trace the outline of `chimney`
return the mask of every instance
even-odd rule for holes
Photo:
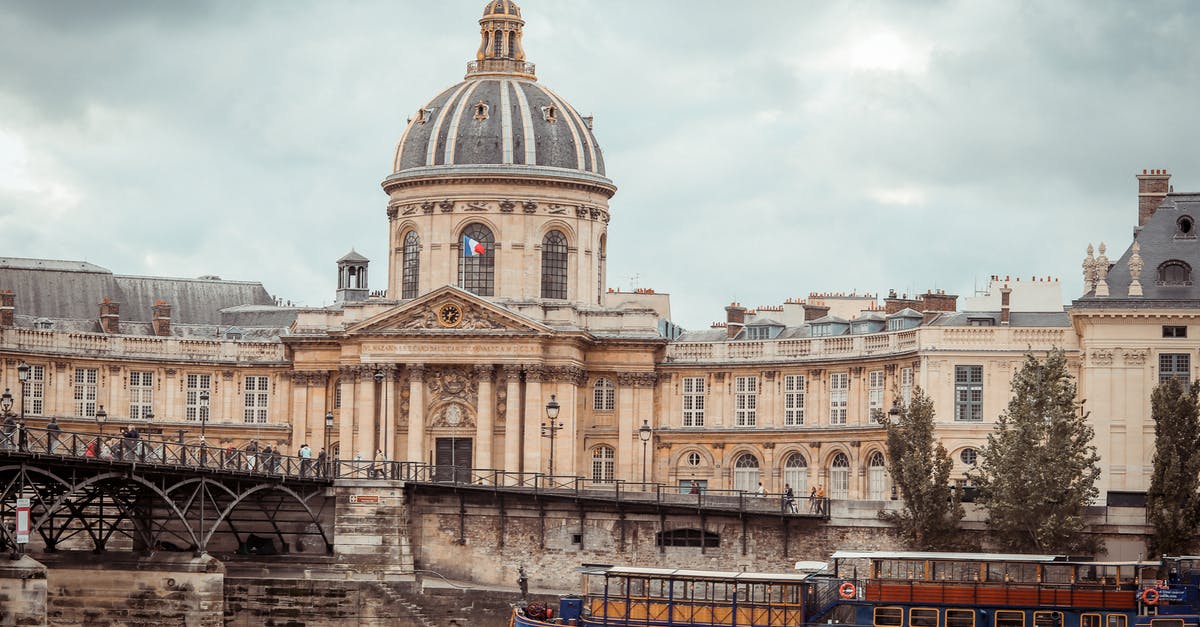
[[[895,290],[890,290],[888,296],[884,300],[884,310],[886,315],[895,314],[907,308],[916,310],[920,310],[922,306],[921,301],[907,298],[907,294],[903,297],[898,297]]]
[[[1010,322],[1010,297],[1012,289],[1006,285],[1000,289],[1001,297],[1001,316],[1000,321],[1002,325],[1008,325]]]
[[[0,327],[11,327],[15,326],[15,293],[11,290],[0,291]]]
[[[935,292],[930,291],[920,296],[922,303],[919,310],[923,312],[953,312],[957,310],[957,295],[947,295],[943,291]]]
[[[99,304],[99,314],[101,330],[107,334],[119,334],[119,324],[120,320],[119,309],[119,303],[113,301],[109,298],[103,298]]]
[[[830,306],[807,304],[804,307],[804,320],[807,322],[821,318],[829,314]]]
[[[1170,191],[1170,174],[1165,170],[1143,170],[1143,174],[1137,175],[1138,182],[1139,226],[1143,226],[1154,213]]]
[[[171,306],[163,301],[158,301],[152,307],[152,327],[155,336],[162,337],[166,337],[170,335],[171,318]]]
[[[735,302],[725,308],[727,315],[726,323],[727,331],[727,338],[733,338],[738,335],[745,325],[746,309]]]

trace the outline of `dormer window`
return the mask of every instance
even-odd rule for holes
[[[988,327],[995,326],[995,322],[993,318],[989,317],[977,317],[975,318],[968,318],[969,326],[978,327]]]
[[[40,330],[52,330],[54,326],[53,320],[43,317],[35,320],[33,325],[35,329]]]
[[[416,122],[419,124],[426,124],[430,119],[432,115],[433,111],[432,109],[420,108],[417,113]]]
[[[1170,260],[1160,265],[1158,269],[1158,274],[1157,285],[1162,286],[1188,286],[1192,284],[1190,265],[1178,260]]]
[[[489,118],[489,107],[487,103],[481,101],[474,105],[474,118],[479,121],[483,121]]]
[[[558,109],[553,105],[548,105],[541,108],[543,115],[545,121],[551,123],[555,123],[557,120]]]
[[[1195,226],[1193,218],[1186,215],[1181,217],[1177,221],[1177,231],[1175,235],[1176,238],[1185,239],[1196,239]]]

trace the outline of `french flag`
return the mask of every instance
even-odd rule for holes
[[[468,257],[485,255],[486,251],[484,244],[464,235],[463,238],[463,245],[464,255]]]

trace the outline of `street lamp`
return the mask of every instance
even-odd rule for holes
[[[549,421],[541,424],[541,436],[550,438],[549,473],[552,477],[554,474],[554,445],[557,431],[564,427],[561,422],[555,422],[560,412],[560,405],[556,400],[556,396],[552,394],[551,399],[546,406],[546,414]]]
[[[387,447],[384,422],[381,415],[385,406],[384,394],[384,390],[380,387],[379,392],[376,396],[376,400],[374,409],[377,428],[375,433],[378,438],[377,449],[382,451],[386,457],[387,451]],[[376,385],[381,386],[385,378],[385,374],[382,369],[377,369],[372,376]]]
[[[331,410],[326,412],[325,419],[325,445],[324,449],[326,454],[326,463],[331,464],[333,458],[331,448],[331,433],[334,422],[334,415]],[[322,469],[323,473],[326,469]]]
[[[202,446],[205,442],[205,436],[206,424],[208,420],[208,414],[210,395],[207,390],[201,390],[198,395],[199,405],[199,419],[201,423],[201,440]]]
[[[17,367],[19,380],[21,385],[21,390],[20,421],[23,425],[25,417],[24,415],[25,407],[26,384],[30,377],[31,371],[31,366],[22,360]]]
[[[96,411],[94,417],[99,429],[101,440],[103,440],[103,430],[107,417],[107,413],[104,409],[104,405],[100,405]]]
[[[644,419],[643,424],[639,427],[638,434],[643,446],[643,458],[642,479],[642,483],[646,484],[647,458],[647,445],[652,435],[652,430],[648,423],[648,419]]]
[[[9,389],[6,389],[0,397],[0,419],[7,420],[11,414],[11,410],[13,403],[13,397]],[[12,442],[7,441],[8,434],[4,434],[4,437],[0,437],[0,446],[7,447],[12,445]]]

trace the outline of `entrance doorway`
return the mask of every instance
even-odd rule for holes
[[[434,481],[469,483],[471,479],[470,473],[473,449],[472,438],[460,438],[449,437],[435,439],[435,460]]]

